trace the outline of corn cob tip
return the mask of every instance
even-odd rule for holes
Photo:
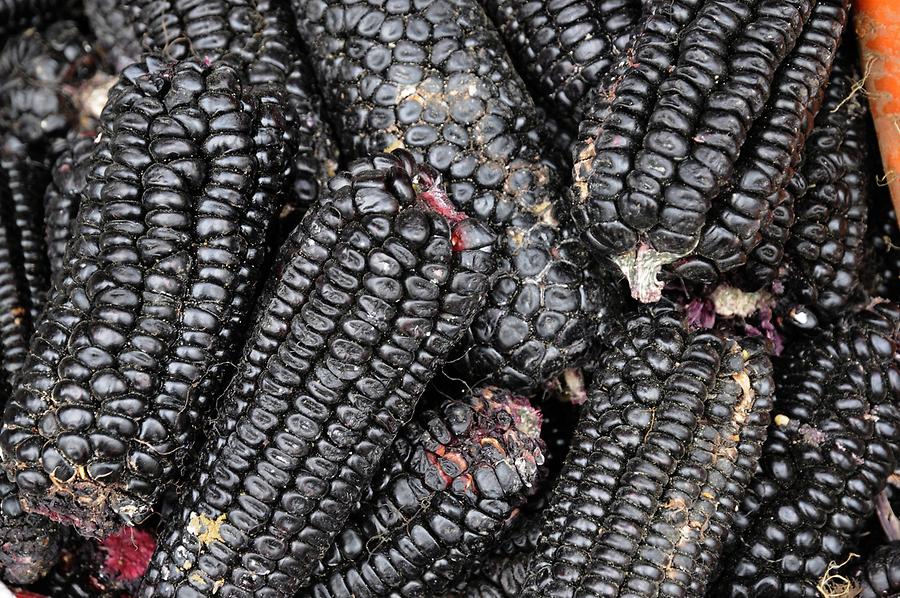
[[[442,419],[447,428],[445,433],[432,429],[422,438],[430,438],[424,444],[426,458],[435,480],[442,480],[443,487],[452,488],[465,494],[485,492],[494,497],[505,496],[511,498],[530,495],[537,482],[539,467],[544,463],[546,448],[541,436],[542,414],[524,398],[502,388],[487,386],[473,391],[467,399],[448,402],[442,406]],[[501,476],[483,475],[485,471],[504,472]],[[497,488],[492,482],[501,484]]]
[[[460,212],[455,208],[441,184],[440,174],[428,166],[421,166],[413,180],[413,184],[417,194],[417,198],[437,213],[443,216],[451,223],[456,223],[465,219],[466,215]],[[405,150],[394,150],[394,155],[401,154],[404,160],[414,159],[410,153]]]
[[[475,391],[472,398],[471,407],[477,418],[476,424],[468,431],[468,436],[480,446],[496,448],[504,458],[513,464],[523,483],[530,488],[536,481],[538,467],[544,463],[546,448],[541,437],[542,416],[540,411],[531,405],[527,399],[497,387],[485,387]],[[489,459],[496,456],[489,450],[487,455]]]
[[[451,241],[455,252],[491,246],[497,238],[487,225],[457,210],[446,192],[440,173],[426,165],[419,165],[409,151],[402,149],[395,149],[388,154],[396,159],[404,172],[400,180],[395,180],[394,185],[406,186],[406,176],[417,200],[430,210],[446,219],[452,230]],[[395,177],[399,174],[395,171]]]
[[[65,536],[61,528],[41,517],[23,512],[15,486],[7,481],[4,476],[0,475],[0,572],[5,581],[15,584],[30,584],[43,577],[49,572],[59,559],[61,545]],[[4,388],[6,384],[1,384],[0,389]]]
[[[613,263],[619,268],[627,280],[633,298],[643,303],[652,303],[660,300],[665,282],[659,279],[658,275],[664,266],[675,261],[679,256],[673,253],[657,251],[645,243],[641,243],[637,248],[612,258]]]
[[[474,406],[476,412],[486,417],[500,421],[504,427],[508,427],[505,415],[511,416],[512,420],[513,431],[517,432],[534,441],[540,438],[542,419],[541,412],[530,404],[527,398],[509,392],[497,387],[485,387],[480,393],[476,392]]]
[[[143,522],[151,514],[151,507],[144,502],[129,496],[115,487],[101,484],[90,480],[76,481],[58,480],[60,490],[45,497],[34,496],[24,493],[19,496],[24,509],[28,512],[46,517],[50,520],[75,527],[81,536],[103,539],[121,529],[123,521],[127,526],[134,526]]]
[[[0,538],[0,569],[3,579],[14,584],[27,584],[32,583],[46,575],[58,559],[61,537],[57,530],[46,527],[46,521],[41,521],[35,516],[21,515],[24,519],[13,522],[4,521],[2,527],[2,538]],[[2,517],[8,517],[9,513],[4,513]]]

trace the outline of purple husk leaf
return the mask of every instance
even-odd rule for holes
[[[770,308],[762,308],[759,313],[759,328],[748,323],[744,325],[746,334],[750,336],[763,336],[772,342],[774,350],[776,356],[781,354],[784,348],[784,342],[783,338],[774,325],[772,321],[772,312]]]
[[[716,317],[715,310],[713,303],[705,298],[696,297],[687,305],[686,312],[686,317],[688,324],[696,328],[709,329],[715,324]]]

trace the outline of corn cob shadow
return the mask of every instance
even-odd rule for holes
[[[866,292],[871,296],[884,298],[896,303],[900,300],[900,231],[889,194],[889,188],[882,183],[884,175],[880,168],[869,173],[869,185],[867,190],[870,200],[867,222],[866,253],[861,277]],[[869,118],[865,131],[865,138],[868,139],[866,150],[868,155],[877,155],[877,140],[874,133],[874,125]]]

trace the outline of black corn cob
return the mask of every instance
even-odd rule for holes
[[[117,61],[125,66],[138,60],[143,52],[159,53],[166,59],[175,61],[190,58],[209,61],[226,60],[242,63],[245,75],[255,83],[260,83],[259,75],[263,75],[266,82],[273,82],[273,77],[284,84],[295,49],[291,47],[292,29],[279,2],[270,0],[209,0],[200,4],[191,0],[88,0],[87,6],[92,27],[100,45],[112,49]]]
[[[103,96],[94,92],[111,84],[111,80],[98,70],[98,56],[93,46],[74,21],[59,21],[40,31],[32,29],[6,40],[0,51],[0,128],[5,136],[13,136],[27,149],[33,161],[47,163],[46,156],[50,156],[49,164],[62,148],[67,133],[78,125],[82,115],[98,116],[105,102]]]
[[[643,308],[611,333],[610,348],[603,353],[567,457],[546,512],[538,550],[530,564],[523,597],[652,596],[701,596],[728,533],[734,512],[755,469],[765,433],[774,388],[766,345],[751,337],[738,340],[717,331],[689,332],[679,312],[666,301]]]
[[[597,2],[582,0],[481,0],[484,8],[497,27],[516,66],[537,99],[549,108],[549,112],[558,118],[567,132],[576,133],[580,118],[581,100],[596,87],[627,47],[641,13],[639,0],[601,0]]]
[[[570,403],[564,403],[558,400],[551,400],[541,404],[542,420],[541,435],[546,447],[545,458],[536,492],[521,509],[517,524],[506,537],[501,537],[500,541],[490,554],[468,567],[468,575],[446,594],[446,598],[482,598],[506,596],[519,598],[527,576],[529,562],[537,547],[541,532],[543,514],[569,448],[578,410]]]
[[[776,363],[778,398],[758,472],[748,490],[735,521],[734,538],[723,557],[721,575],[709,594],[716,597],[765,595],[809,598],[820,596],[816,587],[831,563],[840,566],[874,509],[874,500],[898,462],[898,440],[900,436],[900,365],[896,359],[900,340],[900,310],[891,303],[877,303],[872,307],[838,322],[812,338],[792,344]]]
[[[453,211],[432,170],[417,165],[407,152],[353,162],[349,173],[335,177],[317,208],[309,212],[284,246],[256,315],[256,322],[201,467],[200,475],[182,511],[163,535],[140,595],[145,596],[290,596],[304,586],[368,486],[400,428],[411,418],[417,399],[482,304],[493,262],[489,251],[496,240],[484,226]]]
[[[900,595],[900,542],[891,542],[878,547],[860,563],[856,567],[849,579],[852,591],[859,592],[852,595],[856,598],[895,598]]]
[[[7,228],[6,232],[15,249],[7,266],[23,281],[23,309],[28,313],[22,314],[26,330],[33,331],[34,324],[45,306],[50,282],[50,272],[44,227],[43,195],[50,182],[50,173],[47,165],[33,162],[26,147],[16,138],[8,136],[0,149],[0,167],[4,172],[3,181],[6,187],[0,200],[6,204],[0,207],[4,212],[3,223]]]
[[[498,272],[485,309],[474,322],[462,365],[468,376],[522,392],[537,390],[547,380],[584,356],[593,335],[590,311],[605,299],[598,285],[585,276],[579,244],[565,239],[557,210],[562,191],[555,168],[540,158],[544,147],[533,101],[516,73],[498,35],[477,0],[433,0],[385,5],[374,0],[293,0],[293,5],[302,39],[307,46],[328,106],[334,110],[341,152],[351,158],[402,146],[443,175],[454,207],[493,226],[498,237]]]
[[[282,90],[266,86],[244,89],[237,71],[226,64],[189,60],[170,65],[152,56],[124,70],[103,113],[100,138],[91,156],[91,171],[67,252],[63,280],[53,291],[5,414],[0,440],[6,473],[17,481],[24,508],[75,525],[84,534],[101,534],[144,520],[187,454],[201,395],[223,381],[208,379],[208,370],[233,352],[256,282],[268,224],[276,211],[292,151],[288,116],[280,109],[285,100]]]
[[[858,98],[852,97],[857,78],[854,68],[845,55],[843,60],[836,61],[826,93],[826,97],[807,142],[801,172],[806,188],[796,200],[796,221],[791,229],[780,279],[792,309],[797,305],[808,307],[827,320],[839,317],[856,302],[864,300],[861,279],[865,256],[868,207],[868,181],[866,142],[866,109]]]
[[[322,98],[315,86],[315,76],[304,60],[297,59],[292,63],[287,75],[286,85],[291,103],[299,117],[299,149],[295,158],[293,188],[293,199],[302,213],[316,202],[319,194],[319,184],[324,185],[337,171],[337,153],[336,142],[332,137],[330,127],[324,119],[324,107]]]
[[[94,132],[78,130],[68,136],[66,146],[51,170],[52,179],[45,192],[43,210],[44,214],[45,238],[50,272],[51,284],[60,284],[64,275],[64,270],[66,245],[71,237],[82,193],[86,190],[91,165],[90,158],[94,143]]]
[[[250,42],[248,32],[257,30],[260,24],[253,0],[207,0],[200,4],[186,0],[85,0],[85,11],[99,45],[110,54],[117,71],[139,60],[143,52],[158,52],[166,59],[175,61],[190,58],[214,60],[229,52],[239,51]]]
[[[148,5],[148,0],[132,0],[127,2],[122,0],[83,0],[84,12],[96,40],[97,45],[104,50],[104,58],[110,68],[116,72],[120,72],[129,65],[139,60],[142,52],[140,18],[142,8]]]
[[[765,106],[750,130],[736,160],[733,173],[723,192],[714,197],[699,244],[688,257],[673,264],[673,273],[678,277],[705,283],[714,282],[728,272],[741,268],[743,286],[755,291],[772,281],[783,258],[789,225],[793,220],[791,182],[813,122],[822,107],[826,86],[848,17],[849,2],[845,0],[819,0],[815,5],[793,49],[786,57],[775,74]],[[844,72],[849,68],[848,53],[845,49],[843,58]],[[837,105],[831,102],[826,109],[832,109]]]
[[[644,302],[658,299],[664,282],[657,274],[703,283],[715,282],[721,273],[741,267],[761,239],[760,226],[772,218],[796,148],[802,147],[804,122],[815,109],[847,17],[846,0],[683,0],[648,4],[633,43],[608,80],[586,102],[576,150],[572,199],[576,223],[597,256],[612,261],[628,278],[634,296]]]
[[[0,382],[11,383],[11,376],[20,369],[25,360],[29,339],[33,331],[33,324],[31,314],[31,299],[24,273],[21,244],[15,221],[15,213],[8,175],[2,167],[2,159],[0,159],[0,363],[2,370]]]
[[[275,233],[275,246],[280,246],[299,222],[305,212],[315,204],[322,188],[338,169],[336,141],[333,137],[331,127],[324,118],[325,110],[322,97],[315,86],[315,76],[307,64],[305,52],[301,58],[297,58],[291,63],[285,82],[290,103],[296,114],[295,136],[297,141],[297,150],[294,159],[291,184],[292,188],[278,221],[278,227]],[[300,42],[295,40],[294,45]]]
[[[94,51],[74,24],[66,21],[57,23],[40,32],[30,30],[21,35],[6,39],[0,54],[0,363],[2,367],[0,403],[5,404],[11,393],[7,382],[20,371],[25,361],[35,320],[43,309],[49,278],[43,226],[43,191],[49,179],[49,169],[68,126],[77,123],[85,104],[79,100],[94,72]],[[38,515],[23,512],[16,485],[4,477],[0,482],[0,567],[4,578],[13,583],[28,583],[46,573],[56,561],[64,533],[58,525]]]
[[[24,512],[18,498],[18,492],[15,484],[7,479],[5,475],[0,475],[0,577],[13,584],[26,584],[32,582],[46,574],[56,564],[65,534],[59,525],[41,516]],[[0,378],[0,397],[5,398],[10,395],[10,387],[5,379]]]
[[[44,307],[49,279],[49,269],[43,226],[43,191],[50,179],[49,169],[68,127],[76,125],[87,105],[81,100],[94,83],[89,81],[95,70],[95,53],[73,22],[62,21],[40,32],[32,30],[6,40],[0,55],[0,212],[0,336],[3,377],[6,381],[19,372],[25,361],[35,321]],[[58,525],[38,515],[23,512],[16,485],[3,478],[0,488],[0,561],[4,578],[13,583],[28,583],[46,573],[56,561],[64,533]],[[3,405],[11,394],[8,389],[1,393]],[[58,7],[51,13],[59,16]]]
[[[286,198],[283,215],[273,236],[276,245],[280,244],[297,223],[305,210],[315,201],[320,187],[336,170],[336,149],[329,126],[323,116],[322,102],[295,30],[292,16],[284,3],[277,0],[208,0],[199,5],[195,0],[88,0],[88,12],[100,44],[110,49],[120,67],[135,61],[142,51],[160,53],[171,59],[180,59],[192,56],[210,61],[227,60],[242,71],[246,83],[257,85],[264,83],[277,84],[286,87],[290,108],[294,111],[293,124],[296,151],[290,182],[294,192]]]
[[[527,401],[495,386],[477,389],[465,399],[443,402],[437,410],[423,412],[400,433],[385,461],[385,467],[373,484],[373,494],[338,537],[322,572],[308,593],[316,598],[374,597],[392,594],[426,596],[442,591],[478,562],[515,522],[528,495],[533,492],[544,457],[540,438],[541,416]]]

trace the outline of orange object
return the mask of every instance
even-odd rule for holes
[[[889,187],[894,207],[900,223],[900,0],[856,0],[855,5],[855,28],[858,37],[866,90],[873,119],[885,173],[885,181]]]

